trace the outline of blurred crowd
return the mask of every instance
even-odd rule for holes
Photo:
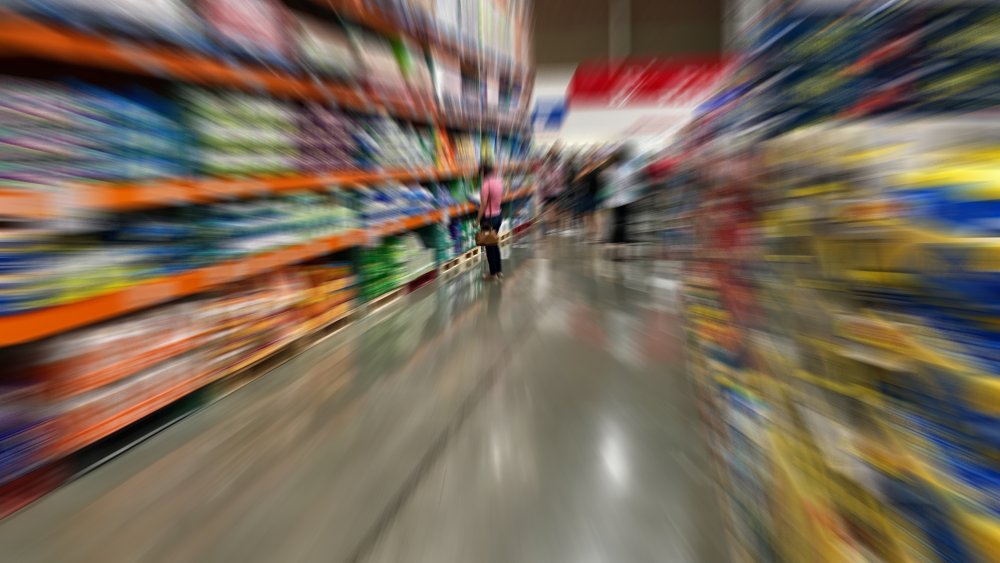
[[[565,149],[557,143],[549,149],[542,163],[539,176],[541,196],[543,203],[542,219],[547,233],[563,236],[577,236],[582,242],[609,244],[614,257],[621,256],[614,250],[632,241],[628,227],[633,205],[643,195],[648,184],[647,167],[651,161],[648,156],[639,152],[631,144],[608,145],[575,151]]]

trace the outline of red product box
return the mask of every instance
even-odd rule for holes
[[[274,0],[199,0],[198,4],[200,13],[208,23],[224,40],[251,51],[262,49],[286,57],[290,56],[292,52],[290,37],[285,34],[285,30],[290,29],[291,17],[282,4]]]

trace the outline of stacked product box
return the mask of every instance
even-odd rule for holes
[[[346,262],[326,262],[305,267],[304,272],[308,279],[310,288],[302,305],[304,313],[309,320],[321,322],[345,315],[356,307],[356,281],[351,264]]]
[[[296,170],[296,110],[291,104],[265,97],[241,93],[191,89],[181,91],[180,98],[185,110],[185,120],[198,146],[196,153],[201,174],[229,176],[245,174],[264,174],[290,172]]]
[[[136,90],[129,96],[82,85],[66,86],[58,83],[6,80],[0,92],[0,115],[4,128],[0,144],[3,160],[2,180],[7,189],[60,191],[68,198],[73,197],[70,186],[84,186],[95,183],[135,181],[180,176],[188,171],[183,130],[171,117],[171,105],[151,94]]]
[[[456,256],[455,246],[452,242],[449,232],[450,227],[440,224],[436,224],[432,230],[432,245],[435,251],[436,263],[441,264],[450,260]]]
[[[354,140],[355,136],[354,129],[355,122],[346,115],[320,104],[308,103],[303,106],[299,120],[298,143],[299,168],[306,172],[319,172],[354,169],[360,165]]]
[[[350,28],[350,36],[359,59],[359,64],[364,74],[366,81],[373,86],[377,95],[382,95],[389,91],[396,96],[406,93],[406,83],[391,42],[384,37],[356,28]]]
[[[224,48],[249,59],[291,68],[295,57],[292,35],[287,32],[293,20],[291,14],[279,0],[198,0],[194,3],[212,38]]]
[[[67,25],[77,26],[89,31],[95,28],[111,30],[128,36],[147,37],[175,42],[190,47],[208,50],[207,30],[189,3],[182,0],[16,0],[6,3],[8,7],[18,9],[34,16],[53,19]]]
[[[268,201],[248,201],[130,216],[106,225],[88,237],[41,231],[3,231],[0,235],[0,313],[24,312],[73,302],[180,272],[332,235],[359,225],[355,212],[340,203],[337,195],[312,194],[291,196]]]
[[[358,253],[358,273],[361,283],[361,296],[364,301],[368,301],[399,288],[407,281],[407,260],[405,246],[402,240],[397,237],[388,237],[375,247],[360,249]]]
[[[998,177],[990,155],[997,150],[996,135],[984,135],[984,125],[964,124],[950,127],[912,122],[904,126],[847,125],[805,130],[771,143],[782,159],[771,158],[776,184],[769,187],[773,195],[767,244],[783,267],[774,270],[801,287],[793,325],[800,362],[791,365],[809,384],[839,397],[834,409],[829,398],[811,408],[824,410],[823,425],[837,427],[846,445],[840,454],[864,469],[871,495],[880,495],[884,512],[905,523],[909,533],[896,538],[901,551],[944,560],[975,560],[983,542],[996,542],[998,526],[990,481],[994,473],[995,379],[992,352],[996,335],[988,320],[993,300],[992,188]],[[823,159],[795,151],[794,143],[815,139],[825,147]],[[920,138],[934,130],[934,143],[918,148],[901,149],[900,140]],[[895,170],[873,183],[873,171]],[[836,185],[824,181],[834,172],[841,179]],[[980,144],[968,144],[969,135],[978,133]],[[813,243],[804,247],[796,237],[808,236]],[[809,206],[815,211],[805,217],[799,210]],[[875,395],[880,403],[865,400]]]
[[[299,31],[296,37],[297,48],[303,63],[317,75],[352,79],[357,77],[361,69],[346,30],[327,22],[321,21],[303,14],[296,14],[295,19],[299,27]]]
[[[428,273],[436,267],[436,254],[434,248],[426,248],[420,236],[415,233],[409,233],[400,237],[404,243],[407,280],[412,281]]]
[[[398,63],[408,86],[415,99],[433,99],[434,85],[433,78],[422,49],[408,40],[396,40],[393,45]]]
[[[3,357],[8,368],[0,395],[0,466],[4,467],[3,482],[89,445],[239,368],[262,352],[280,346],[346,315],[355,308],[354,280],[349,264],[323,263],[272,274],[228,288],[223,295],[211,295],[155,309],[61,335],[33,345],[3,351]]]
[[[412,168],[431,167],[435,165],[436,152],[433,140],[429,130],[419,129],[410,124],[403,124],[386,117],[363,117],[356,122],[354,133],[363,167],[370,168]]]

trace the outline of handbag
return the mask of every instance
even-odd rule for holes
[[[495,246],[499,245],[499,236],[490,223],[488,218],[483,217],[480,223],[480,230],[476,233],[475,238],[477,246]],[[484,208],[488,204],[483,201]]]
[[[490,227],[484,226],[481,225],[480,229],[476,234],[476,242],[477,246],[494,246],[499,245],[499,236],[497,232]]]

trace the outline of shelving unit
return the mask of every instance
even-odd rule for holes
[[[392,294],[436,273],[448,260],[425,261],[436,247],[451,220],[470,224],[479,158],[491,158],[510,183],[506,205],[529,206],[533,195],[526,100],[523,95],[504,108],[486,101],[486,95],[450,99],[437,88],[420,90],[405,73],[402,54],[392,53],[404,81],[390,88],[366,75],[336,76],[320,73],[295,49],[284,61],[264,60],[235,49],[203,20],[192,32],[205,34],[198,42],[177,42],[88,17],[76,23],[72,8],[58,14],[30,10],[31,0],[18,12],[0,9],[0,54],[18,80],[37,81],[58,115],[82,93],[93,105],[66,112],[54,126],[32,111],[33,83],[17,94],[27,96],[0,107],[16,135],[0,143],[16,163],[44,167],[77,150],[100,165],[66,174],[60,169],[49,186],[30,173],[0,181],[0,355],[16,384],[0,401],[13,406],[12,428],[0,427],[0,474],[0,515],[23,506],[27,489],[36,497],[75,474],[74,456],[145,420],[158,420],[163,409],[295,348],[298,343],[364,314],[367,300],[386,296],[365,293],[360,257],[383,244],[406,242],[415,248],[407,276],[398,275],[398,264],[376,264],[381,279],[398,281]],[[262,0],[292,16],[292,9],[347,33],[373,34],[386,45],[406,40],[429,67],[438,53],[459,60],[461,75],[483,83],[499,77],[523,93],[531,88],[527,50],[518,47],[520,61],[487,47],[485,24],[475,39],[449,31],[419,6],[348,0]],[[246,168],[273,172],[228,173],[231,155],[254,159],[261,136],[268,139],[264,152],[281,165]],[[82,262],[87,252],[106,257],[119,247],[126,258],[109,260],[104,270],[84,263],[76,277],[64,275],[64,263]],[[108,140],[116,123],[133,127],[139,139]],[[322,158],[344,164],[321,166],[305,157],[318,141]],[[161,145],[167,144],[185,159],[164,167]],[[524,11],[523,1],[503,2],[489,9]],[[119,158],[125,181],[101,168],[117,165]],[[62,129],[78,115],[86,116],[78,129]],[[219,106],[196,106],[203,92]],[[42,82],[49,74],[69,77],[65,82]],[[295,24],[282,31],[290,37],[301,32]],[[181,173],[148,173],[148,166]],[[34,405],[43,405],[46,418],[40,420]],[[39,136],[52,127],[54,142]],[[526,46],[526,29],[516,30]],[[334,148],[328,137],[342,135]],[[163,122],[171,127],[151,134]]]
[[[998,233],[995,228],[1000,135],[995,84],[966,79],[982,60],[996,60],[996,47],[985,40],[1000,14],[996,3],[973,1],[896,4],[835,2],[742,2],[753,15],[737,38],[742,65],[710,107],[684,130],[679,148],[688,201],[674,207],[672,221],[697,236],[685,264],[685,310],[690,359],[734,561],[993,561],[1000,548],[998,406],[996,298]]]

